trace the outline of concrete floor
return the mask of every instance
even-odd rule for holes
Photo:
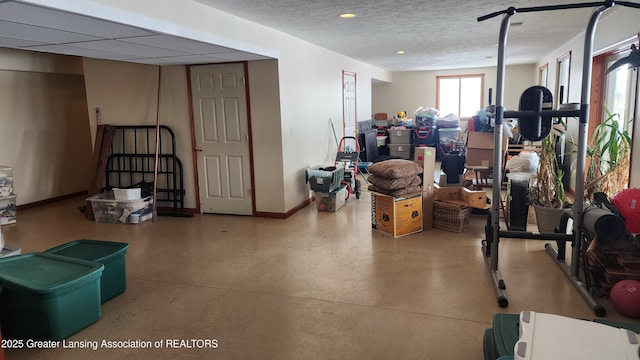
[[[23,253],[42,251],[78,238],[128,242],[126,291],[103,305],[101,319],[67,339],[78,341],[164,341],[162,348],[138,349],[27,349],[6,351],[8,359],[233,359],[483,359],[482,340],[484,330],[491,326],[493,314],[529,310],[590,319],[595,316],[544,250],[545,241],[505,239],[501,243],[500,271],[508,287],[509,306],[506,310],[497,305],[481,248],[485,216],[472,216],[469,231],[462,234],[433,230],[395,239],[371,230],[369,193],[365,191],[361,199],[352,198],[336,213],[317,212],[314,203],[286,220],[223,215],[197,215],[192,218],[159,217],[156,223],[148,222],[133,225],[103,224],[86,220],[78,210],[84,199],[73,199],[18,212],[18,224],[2,226],[7,243],[21,246]],[[218,348],[166,348],[167,339],[216,339]],[[626,321],[605,302],[609,312],[607,319]]]

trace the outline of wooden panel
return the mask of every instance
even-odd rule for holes
[[[100,189],[104,186],[106,167],[113,139],[115,129],[109,125],[98,125],[96,135],[93,160],[93,175],[89,182],[88,195],[92,196],[100,192]],[[91,202],[87,200],[87,205],[85,209],[85,218],[93,220],[94,218]]]
[[[473,191],[463,187],[436,187],[435,191],[434,200],[440,201],[482,209],[486,209],[490,207],[486,204],[486,192],[482,190],[477,191]]]

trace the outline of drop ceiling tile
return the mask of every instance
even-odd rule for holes
[[[73,46],[88,49],[102,50],[117,53],[134,55],[137,57],[145,58],[150,57],[163,57],[189,55],[185,53],[169,49],[164,49],[157,47],[116,40],[101,40],[95,41],[74,43]]]
[[[261,56],[256,54],[238,51],[221,53],[211,54],[207,54],[205,55],[224,59],[227,61],[242,61],[257,60],[268,59],[268,57]]]
[[[173,50],[191,54],[210,54],[233,51],[233,49],[188,39],[184,38],[166,35],[155,35],[149,36],[128,38],[119,40],[139,44],[149,45]]]
[[[36,46],[25,48],[27,50],[46,52],[70,55],[81,56],[92,58],[99,58],[113,60],[133,59],[134,56],[127,54],[116,53],[97,49],[88,49],[67,45],[44,45],[42,46]]]
[[[52,43],[57,44],[71,42],[75,42],[95,40],[100,39],[94,36],[93,36],[47,28],[5,21],[0,21],[0,33],[5,37],[38,42],[45,43]]]
[[[4,37],[0,37],[0,47],[16,48],[20,48],[30,46],[40,45],[44,45],[45,43],[27,40],[24,40]]]
[[[130,61],[151,64],[162,65],[193,64],[213,63],[226,62],[229,60],[207,56],[199,55],[191,55],[189,56],[170,57],[164,58],[156,58],[134,59],[130,59]],[[125,61],[129,61],[126,58]]]
[[[13,22],[40,26],[47,28],[63,30],[76,33],[91,35],[99,37],[110,38],[128,37],[148,35],[153,34],[153,32],[134,27],[85,16],[70,13],[36,6],[14,2],[5,2],[0,4],[0,20],[5,20]]]

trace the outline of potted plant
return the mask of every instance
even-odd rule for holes
[[[587,149],[587,157],[589,160],[585,182],[585,198],[590,199],[594,192],[603,192],[608,195],[611,196],[627,187],[629,177],[631,137],[628,131],[620,120],[620,114],[616,113],[611,113],[609,109],[605,108],[605,112],[606,116],[605,120],[596,127],[589,141],[589,145]]]
[[[593,193],[601,191],[609,195],[613,195],[627,186],[629,177],[631,136],[620,121],[620,115],[605,108],[606,118],[595,129],[588,142],[587,151],[588,164],[586,169],[585,188],[585,199],[589,200]],[[556,141],[563,141],[564,124],[553,128],[548,137],[542,140],[539,165],[534,185],[530,190],[531,201],[536,212],[537,221],[540,232],[553,232],[559,221],[560,217],[558,213],[571,206],[572,202],[567,196],[562,182],[564,174],[559,166],[556,148]],[[575,142],[568,140],[567,142],[575,146]],[[548,217],[550,222],[546,224]]]
[[[561,212],[571,205],[571,201],[567,198],[563,182],[564,173],[559,165],[556,144],[560,141],[564,141],[564,123],[560,122],[559,126],[554,126],[549,135],[541,141],[541,147],[539,153],[539,166],[535,178],[534,184],[530,189],[531,204],[534,206],[538,228],[541,233],[553,233],[559,224],[561,216]]]

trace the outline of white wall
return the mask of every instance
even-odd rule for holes
[[[14,191],[17,195],[17,204],[21,205],[85,191],[90,181],[91,155],[90,133],[86,111],[86,98],[82,73],[82,61],[74,57],[47,54],[0,48],[0,165],[13,167]]]
[[[372,107],[374,113],[385,112],[390,115],[402,110],[408,110],[410,116],[420,106],[436,107],[436,77],[450,75],[485,74],[484,83],[485,92],[484,97],[485,105],[488,105],[488,89],[493,88],[493,95],[492,104],[495,104],[497,74],[495,66],[486,68],[479,68],[431,71],[399,72],[392,72],[392,83],[377,83],[373,85],[372,97],[373,101]],[[535,65],[523,65],[507,66],[505,76],[505,88],[504,101],[505,109],[512,110],[517,109],[520,95],[525,89],[537,83],[537,76],[534,70]]]
[[[279,77],[277,60],[249,61],[248,68],[248,83],[250,91],[250,101],[253,160],[253,169],[256,180],[254,184],[256,194],[260,194],[255,200],[257,211],[271,211],[285,208],[284,183],[284,171],[282,161],[274,161],[273,154],[282,154],[282,139],[283,135],[279,124],[281,116],[279,96]]]
[[[637,36],[640,31],[640,24],[638,20],[640,10],[619,6],[606,11],[601,18],[596,29],[593,50],[597,53],[618,43]],[[556,85],[557,58],[571,51],[572,53],[568,102],[581,102],[582,73],[583,69],[584,33],[583,33],[542,58],[536,66],[540,67],[547,63],[549,67],[548,88],[553,91]],[[635,125],[632,158],[630,182],[630,187],[640,187],[640,172],[636,169],[640,169],[640,156],[637,155],[640,148],[640,125],[637,120]],[[569,121],[569,134],[577,143],[578,137],[578,127],[577,120],[573,119]],[[586,25],[588,19],[585,19],[585,29]],[[576,181],[573,177],[572,184]]]

